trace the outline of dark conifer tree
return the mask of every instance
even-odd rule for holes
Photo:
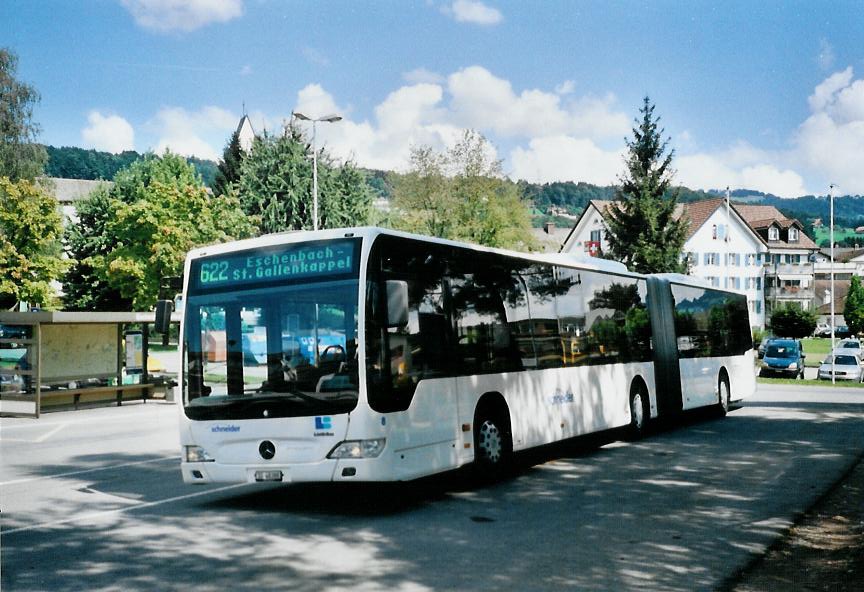
[[[243,152],[239,140],[239,134],[236,130],[232,135],[230,140],[223,152],[223,157],[218,164],[215,180],[212,187],[214,195],[223,195],[227,193],[230,185],[239,181],[241,164],[243,156]]]
[[[630,269],[641,273],[686,272],[686,265],[681,256],[687,232],[687,222],[674,216],[678,195],[678,188],[671,188],[673,173],[671,166],[674,150],[667,150],[669,140],[661,138],[665,130],[658,129],[659,117],[654,118],[654,106],[646,95],[641,112],[642,118],[632,130],[634,139],[627,140],[626,171],[619,179],[621,185],[616,192],[615,202],[607,212],[608,239],[611,258],[624,262]]]

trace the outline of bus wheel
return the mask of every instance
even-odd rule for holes
[[[512,442],[506,425],[500,416],[484,415],[479,415],[476,422],[474,435],[475,445],[475,465],[480,475],[484,477],[501,477],[509,467],[512,459]]]
[[[725,374],[721,374],[718,384],[718,411],[721,416],[724,416],[728,413],[730,405],[730,391],[728,379]]]
[[[630,408],[631,418],[630,427],[631,437],[635,438],[639,438],[645,435],[647,427],[648,420],[650,416],[648,394],[643,385],[639,384],[634,384],[631,390],[630,399]]]

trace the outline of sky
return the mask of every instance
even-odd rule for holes
[[[171,151],[217,161],[246,109],[256,131],[277,132],[295,111],[313,118],[339,114],[343,121],[317,124],[317,142],[336,158],[372,168],[405,171],[412,147],[427,146],[443,151],[470,128],[485,135],[509,178],[537,182],[570,181],[612,185],[623,172],[623,155],[645,95],[651,99],[674,154],[675,182],[694,189],[746,188],[788,197],[826,194],[833,182],[836,195],[864,193],[864,1],[674,1],[316,0],[1,0],[0,5],[0,46],[11,48],[19,57],[18,78],[36,87],[42,97],[33,114],[43,143],[111,151]]]

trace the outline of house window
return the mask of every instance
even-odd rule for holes
[[[600,242],[601,240],[601,230],[597,229],[598,230],[591,230],[590,235],[590,241],[595,242]]]
[[[799,239],[799,234],[798,229],[793,227],[789,229],[789,241],[792,242],[797,242]]]
[[[762,289],[762,278],[760,277],[756,277],[755,279],[754,277],[756,290],[759,291]]]
[[[761,301],[756,301],[755,304],[756,311],[755,311],[757,314],[761,314],[762,309],[762,305]]]
[[[712,227],[712,239],[716,240],[718,237],[718,227],[715,223]]]
[[[775,240],[773,241],[779,240],[779,228],[775,226],[771,226],[768,230],[768,236],[769,240]]]

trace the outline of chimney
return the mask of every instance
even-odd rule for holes
[[[546,222],[544,225],[544,232],[549,235],[552,235],[555,229],[555,223],[553,222]]]

